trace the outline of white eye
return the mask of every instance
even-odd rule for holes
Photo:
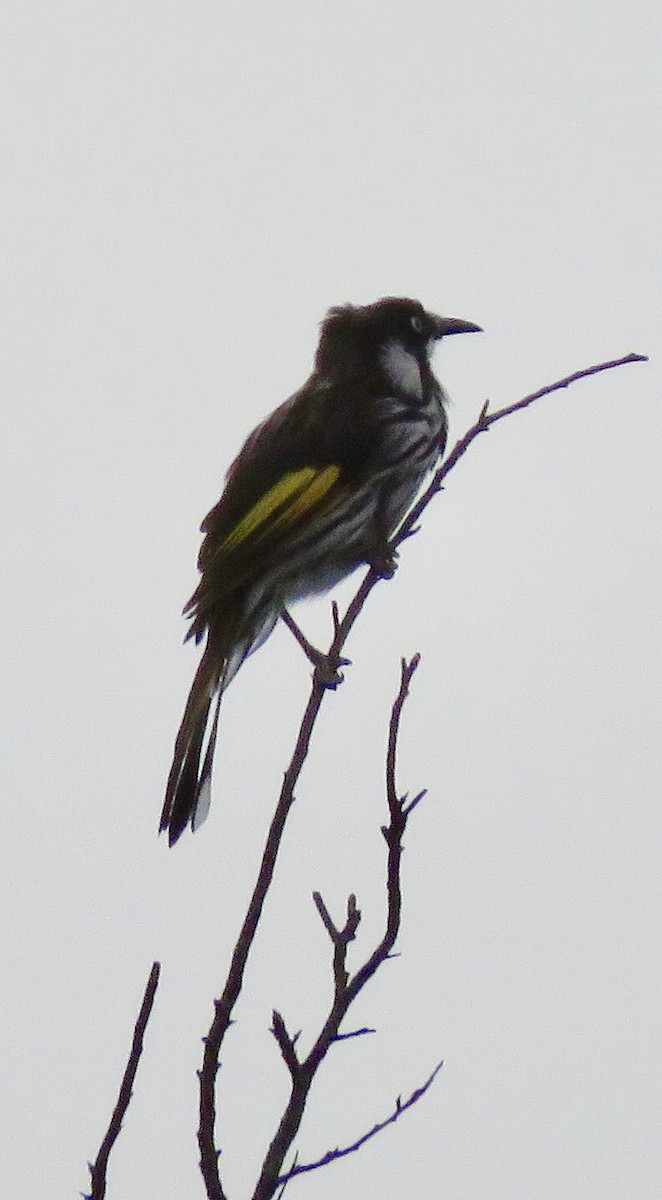
[[[410,319],[410,323],[413,330],[418,334],[422,334],[425,328],[424,321],[422,317],[418,315],[413,315]]]

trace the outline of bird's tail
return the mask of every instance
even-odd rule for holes
[[[193,682],[175,744],[173,762],[168,779],[159,830],[168,830],[169,845],[174,845],[189,821],[194,831],[208,814],[211,797],[211,775],[221,699],[226,683],[225,656],[219,654],[208,641]],[[205,752],[202,759],[208,725],[209,730]]]
[[[208,815],[211,799],[211,777],[221,701],[224,692],[246,657],[260,647],[272,631],[280,613],[280,606],[254,611],[238,625],[228,622],[222,630],[208,631],[207,643],[193,682],[175,744],[173,762],[168,779],[159,830],[168,830],[169,845],[175,844],[189,821],[194,832]]]

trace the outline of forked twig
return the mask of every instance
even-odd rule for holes
[[[297,1059],[292,1038],[287,1033],[283,1017],[275,1013],[274,1033],[291,1078],[291,1092],[276,1133],[268,1149],[252,1200],[270,1200],[278,1187],[299,1170],[294,1168],[289,1173],[281,1174],[283,1163],[298,1132],[309,1094],[317,1073],[332,1045],[342,1039],[340,1026],[351,1004],[383,963],[389,958],[400,927],[402,841],[407,823],[406,797],[398,798],[395,787],[395,771],[398,737],[402,711],[412,677],[421,660],[417,655],[409,662],[402,660],[400,685],[390,716],[386,770],[389,823],[382,829],[388,849],[386,871],[387,908],[385,930],[381,940],[360,968],[352,976],[347,969],[347,951],[356,934],[361,917],[354,894],[348,897],[344,926],[337,926],[319,892],[314,894],[313,899],[333,948],[334,994],[326,1019],[308,1055],[302,1060]],[[356,1142],[354,1149],[399,1117],[397,1104],[395,1113]],[[411,1107],[427,1090],[439,1068],[435,1069],[427,1083],[409,1098],[405,1107]],[[338,1150],[327,1153],[317,1165],[323,1165],[344,1153]],[[316,1164],[310,1164],[305,1170],[313,1170]]]

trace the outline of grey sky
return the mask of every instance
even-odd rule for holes
[[[179,611],[195,585],[199,522],[218,495],[224,471],[250,428],[307,377],[320,320],[329,304],[401,293],[483,325],[485,334],[442,344],[435,366],[452,396],[451,440],[463,433],[488,395],[497,406],[584,365],[637,350],[653,358],[549,398],[479,439],[428,513],[393,582],[378,589],[351,640],[346,685],[327,700],[222,1073],[224,1175],[232,1197],[246,1195],[287,1083],[267,1028],[274,1004],[309,1038],[329,991],[328,946],[309,896],[318,887],[336,915],[353,889],[364,911],[363,949],[382,921],[383,741],[401,653],[424,655],[403,724],[400,787],[430,790],[407,837],[405,920],[396,958],[362,999],[354,1018],[378,1027],[374,1038],[339,1046],[323,1075],[299,1144],[304,1158],[355,1137],[446,1059],[432,1094],[359,1156],[295,1186],[303,1197],[439,1195],[454,1200],[649,1200],[660,1195],[662,820],[659,793],[660,634],[660,9],[651,3],[592,5],[377,3],[41,3],[7,5],[0,52],[4,346],[0,359],[3,604],[2,772],[3,1090],[0,1143],[2,1192],[16,1200],[76,1196],[109,1117],[150,961],[161,958],[164,973],[133,1103],[111,1167],[108,1197],[201,1196],[194,1139],[200,1050],[308,688],[308,666],[284,630],[242,669],[225,699],[210,820],[170,852],[155,833],[173,741],[196,661]],[[305,629],[323,643],[331,623],[325,599],[298,612]]]

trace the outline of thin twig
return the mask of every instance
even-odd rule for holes
[[[295,1162],[290,1170],[280,1177],[279,1181],[284,1183],[295,1176],[318,1169],[330,1163],[357,1151],[373,1137],[391,1124],[395,1123],[401,1116],[426,1094],[443,1066],[443,1061],[437,1065],[423,1084],[413,1091],[404,1103],[399,1096],[393,1110],[387,1118],[379,1122],[349,1145],[326,1152],[321,1158],[307,1163],[298,1164]]]
[[[160,968],[159,962],[155,961],[152,966],[145,990],[139,1014],[135,1025],[131,1049],[114,1110],[106,1133],[101,1144],[96,1160],[93,1164],[88,1164],[91,1178],[92,1190],[83,1200],[103,1200],[106,1193],[106,1179],[109,1156],[119,1135],[124,1117],[128,1108],[143,1047],[144,1036],[151,1013],[159,980]]]
[[[390,547],[395,550],[412,532],[423,512],[433,497],[440,489],[443,481],[476,438],[497,422],[508,416],[529,406],[538,400],[557,391],[569,388],[574,383],[584,378],[625,365],[648,361],[647,356],[633,353],[620,358],[598,363],[570,374],[529,394],[518,401],[489,414],[489,401],[485,401],[476,422],[458,441],[434,474],[430,483],[409,513],[396,534],[391,540]]]
[[[373,1027],[364,1027],[344,1032],[339,1032],[336,1036],[335,1040],[338,1042],[358,1037],[376,1033],[376,1029]]]
[[[411,680],[420,663],[420,655],[416,653],[408,664],[404,658],[401,661],[401,680],[400,689],[393,706],[389,726],[386,766],[386,787],[389,810],[392,814],[394,809],[398,809],[398,813],[402,813],[402,806],[397,796],[395,776],[397,745],[402,710],[407,697]]]
[[[277,1200],[282,1200],[282,1198],[288,1183],[291,1176],[286,1176],[282,1185],[279,1191]],[[298,1159],[298,1153],[295,1153],[293,1161],[293,1166],[296,1166]]]
[[[584,378],[624,365],[648,361],[648,356],[635,353],[631,353],[618,359],[605,361],[572,373],[567,376],[528,395],[521,400],[503,408],[487,416],[487,424],[490,425],[516,411],[523,409],[539,399],[556,391],[568,388],[574,383]],[[484,412],[487,414],[487,401]]]
[[[272,1027],[271,1031],[280,1049],[284,1061],[291,1075],[295,1074],[299,1065],[296,1053],[295,1046],[299,1035],[298,1033],[292,1037],[288,1034],[284,1019],[278,1010],[274,1009],[272,1015]]]

